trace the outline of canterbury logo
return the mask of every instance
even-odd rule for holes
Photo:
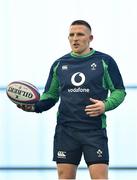
[[[79,72],[78,72],[74,74],[73,74],[71,78],[71,81],[74,86],[81,86],[85,81],[85,75],[83,73]]]
[[[66,158],[66,152],[64,151],[58,151],[57,156],[58,154],[58,158]]]

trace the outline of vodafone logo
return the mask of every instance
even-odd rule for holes
[[[86,79],[84,74],[81,72],[77,72],[73,74],[71,78],[71,83],[76,87],[68,89],[68,93],[89,93],[90,91],[90,89],[88,88],[83,88],[79,87],[83,84],[84,84],[85,80]]]
[[[83,73],[79,72],[78,72],[74,74],[73,74],[71,78],[71,81],[74,86],[81,86],[85,81],[85,75]]]

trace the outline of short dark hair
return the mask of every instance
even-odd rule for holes
[[[87,22],[83,20],[76,20],[72,22],[71,25],[83,25],[87,27],[87,29],[88,27],[90,31],[92,31],[91,27],[88,22]]]

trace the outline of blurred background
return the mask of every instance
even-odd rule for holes
[[[122,74],[126,89],[127,95],[123,104],[113,111],[107,113],[107,127],[109,139],[110,161],[110,170],[113,169],[134,169],[134,177],[137,177],[137,77],[137,55],[136,51],[137,45],[137,25],[136,21],[137,17],[137,12],[136,10],[137,4],[136,0],[56,0],[0,0],[0,103],[0,174],[1,180],[11,179],[4,170],[17,169],[37,169],[54,170],[55,164],[52,160],[52,153],[54,130],[56,123],[56,115],[58,104],[47,112],[41,114],[29,113],[17,109],[16,105],[11,102],[6,95],[6,88],[9,83],[16,80],[23,80],[31,83],[38,87],[41,93],[45,85],[51,65],[57,58],[71,51],[68,41],[68,30],[71,22],[78,19],[82,19],[88,21],[91,25],[94,38],[91,45],[94,49],[111,55],[116,61]],[[83,158],[80,165],[81,170],[87,168]],[[30,176],[25,176],[26,179],[31,179]],[[38,179],[45,177],[38,175]],[[56,179],[56,174],[52,173]]]

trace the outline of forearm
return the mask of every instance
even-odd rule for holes
[[[105,107],[105,111],[108,111],[116,108],[117,107],[123,102],[126,95],[126,94],[125,90],[121,89],[123,90],[117,89],[116,90],[112,92],[110,96],[104,101]]]

